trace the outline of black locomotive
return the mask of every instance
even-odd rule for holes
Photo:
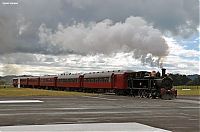
[[[136,76],[129,76],[128,81],[128,86],[129,92],[128,92],[130,95],[151,98],[156,98],[158,97],[164,99],[171,99],[176,98],[177,94],[177,89],[176,91],[173,87],[173,82],[172,78],[165,74],[166,69],[162,69],[162,75],[158,72],[153,71],[151,72],[143,71],[137,72]]]

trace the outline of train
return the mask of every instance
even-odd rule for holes
[[[145,71],[120,70],[114,71],[92,72],[83,74],[65,74],[57,75],[37,76],[25,77],[13,78],[13,86],[15,87],[34,88],[48,89],[63,90],[73,91],[99,93],[114,93],[117,95],[123,95],[136,96],[150,98],[173,99],[177,97],[177,90],[173,86],[173,82],[172,78],[165,74],[166,69],[162,68],[162,76],[158,70],[158,72],[154,71],[151,72]]]

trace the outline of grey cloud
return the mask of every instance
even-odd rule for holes
[[[26,64],[24,65],[28,64],[32,64],[37,63],[40,61],[37,57],[36,55],[24,53],[11,53],[13,54],[8,54],[0,56],[0,63],[9,64]]]
[[[72,4],[71,8],[62,8],[66,11],[72,10],[76,12],[72,12],[73,16],[77,19],[77,18],[85,20],[101,20],[107,18],[111,19],[115,21],[120,21],[130,16],[138,16],[143,17],[149,22],[154,23],[155,27],[158,28],[164,32],[169,31],[175,35],[185,36],[189,36],[193,33],[197,33],[197,28],[199,24],[199,0],[91,0],[67,0],[65,5]],[[87,15],[87,17],[82,17]]]
[[[114,23],[118,22],[123,21],[130,16],[136,16],[143,17],[148,23],[152,23],[154,27],[159,30],[163,33],[170,32],[174,35],[179,35],[185,37],[197,32],[197,27],[199,24],[199,17],[198,13],[199,9],[199,0],[83,0],[54,0],[50,2],[49,0],[23,0],[16,0],[19,4],[15,6],[11,6],[5,5],[0,4],[0,54],[14,53],[18,52],[29,53],[52,54],[69,53],[67,54],[77,53],[72,50],[65,51],[60,47],[53,45],[42,45],[37,41],[39,41],[38,34],[38,29],[42,23],[46,24],[48,28],[52,29],[52,32],[56,31],[58,23],[63,23],[64,26],[68,26],[75,25],[74,22],[87,24],[91,22],[100,22],[105,19],[111,19]],[[0,0],[1,4],[4,0]],[[26,28],[23,30],[21,29]]]

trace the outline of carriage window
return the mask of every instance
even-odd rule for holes
[[[94,79],[92,77],[91,82],[94,82]]]
[[[109,78],[107,76],[106,81],[107,82],[109,82]]]

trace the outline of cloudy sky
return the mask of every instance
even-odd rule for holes
[[[0,0],[0,75],[8,75],[12,74],[21,75],[32,75],[59,74],[64,72],[69,73],[111,70],[159,70],[161,66],[166,68],[167,72],[185,74],[200,74],[199,67],[199,58],[200,54],[199,49],[199,33],[200,29],[199,22],[199,0],[51,0]]]

